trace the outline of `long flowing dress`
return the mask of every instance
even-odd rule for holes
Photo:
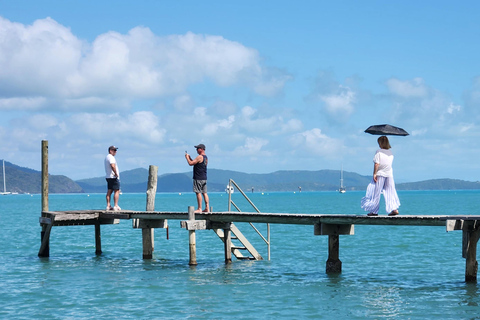
[[[377,181],[372,180],[367,187],[366,194],[361,201],[361,208],[368,212],[378,214],[381,194],[383,193],[386,206],[386,212],[389,213],[399,208],[400,202],[396,190],[393,175],[392,162],[393,164],[393,155],[390,150],[384,149],[378,149],[374,157],[374,163],[379,164],[379,167],[377,173]]]

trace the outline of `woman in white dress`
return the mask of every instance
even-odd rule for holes
[[[394,216],[399,214],[398,210],[400,203],[395,187],[392,165],[394,156],[390,150],[391,148],[388,138],[385,136],[380,136],[377,141],[380,149],[376,151],[373,161],[374,163],[373,178],[371,182],[367,187],[366,196],[361,199],[361,208],[369,212],[367,216],[378,216],[381,192],[383,192],[386,206],[386,211],[389,216]]]

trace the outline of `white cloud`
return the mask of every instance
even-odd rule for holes
[[[31,25],[16,24],[0,17],[0,98],[23,98],[32,96],[47,99],[50,105],[67,107],[81,110],[83,101],[90,107],[89,99],[106,99],[131,101],[136,99],[155,98],[175,94],[183,94],[190,85],[208,80],[221,87],[242,85],[261,95],[271,95],[279,92],[290,78],[286,73],[263,66],[258,51],[220,36],[195,34],[190,32],[186,34],[160,37],[152,33],[150,29],[143,27],[132,28],[126,35],[111,31],[100,35],[91,43],[79,40],[70,30],[50,18],[37,20]],[[77,102],[69,104],[49,99],[62,99]],[[27,108],[30,106],[20,104],[18,108]],[[37,105],[38,109],[44,107],[45,103]],[[107,106],[107,102],[100,105]]]
[[[5,99],[0,98],[0,110],[30,110],[28,111],[38,110],[47,105],[47,99],[43,97],[17,97],[19,98],[13,97],[15,98],[3,98]]]
[[[461,111],[461,106],[459,105],[455,105],[454,103],[450,103],[450,104],[447,109],[447,113],[452,114],[456,113],[457,112]]]
[[[330,94],[324,95],[320,95],[320,99],[325,103],[325,107],[327,112],[333,115],[337,115],[348,116],[355,110],[353,105],[356,101],[356,94],[350,88],[345,86],[339,85],[336,92]]]
[[[252,117],[257,111],[257,110],[249,106],[244,106],[241,111],[243,116],[248,119]]]
[[[266,117],[258,116],[258,110],[253,108],[249,106],[245,106],[241,111],[241,118],[239,121],[239,126],[242,128],[247,130],[247,132],[255,133],[262,132],[273,132],[277,130],[283,124],[283,120],[280,116],[274,115],[276,116]]]
[[[51,96],[61,96],[67,94],[65,85],[67,76],[76,70],[82,53],[82,42],[73,35],[70,30],[50,18],[38,20],[29,26],[10,22],[0,16],[0,95],[5,97],[38,96],[42,95]]]
[[[73,115],[67,122],[69,132],[67,133],[73,137],[79,133],[95,140],[106,141],[112,140],[121,141],[134,141],[139,144],[147,144],[149,143],[158,144],[162,143],[165,135],[165,129],[161,128],[159,118],[149,111],[141,111],[130,114],[125,117],[117,113],[111,114],[91,114],[85,113]]]
[[[420,98],[428,96],[428,88],[425,84],[423,79],[418,77],[408,81],[402,81],[396,78],[392,78],[386,81],[387,86],[390,92],[398,96],[405,98]]]
[[[316,128],[299,133],[293,135],[290,139],[291,146],[295,149],[302,150],[312,155],[318,156],[333,157],[340,157],[340,153],[342,146],[341,141],[331,138],[321,132],[321,129],[317,128]]]
[[[213,123],[207,123],[203,129],[202,131],[205,136],[211,136],[217,134],[220,129],[230,129],[233,125],[235,121],[235,116],[231,115],[226,119],[220,119]]]
[[[314,81],[314,87],[311,92],[307,97],[307,99],[314,103],[320,102],[323,111],[322,115],[326,115],[332,121],[346,123],[355,110],[355,106],[358,102],[358,89],[351,87],[356,85],[356,78],[348,78],[344,81],[350,85],[341,84],[336,81],[332,72],[320,71]]]
[[[239,154],[243,156],[252,156],[256,158],[257,156],[270,154],[268,153],[270,152],[263,151],[262,148],[268,144],[268,140],[260,138],[255,138],[247,137],[243,146],[237,147],[234,151],[235,154]]]
[[[303,127],[303,122],[298,119],[291,119],[285,123],[281,125],[281,131],[284,132],[291,132],[300,131]]]
[[[30,128],[40,131],[59,125],[59,123],[58,119],[51,115],[45,114],[35,114],[37,115],[33,115],[24,121],[24,125]]]

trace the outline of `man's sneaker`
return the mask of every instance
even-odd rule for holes
[[[119,211],[122,209],[118,206],[116,206],[112,209],[115,211]]]

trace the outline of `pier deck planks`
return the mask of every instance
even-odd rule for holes
[[[335,214],[295,214],[289,213],[225,212],[210,212],[206,213],[195,213],[195,220],[205,220],[221,222],[241,222],[314,225],[319,223],[330,224],[384,225],[438,226],[445,226],[449,220],[459,220],[470,221],[480,220],[480,215],[414,215],[382,216],[369,217],[365,215]],[[90,210],[76,210],[74,211],[47,211],[42,213],[44,217],[54,217],[54,226],[59,225],[66,225],[69,221],[73,224],[86,223],[99,220],[103,224],[108,224],[115,223],[114,220],[121,219],[148,219],[153,220],[160,219],[183,220],[188,220],[188,212],[165,212],[143,211],[130,211],[126,210],[120,211]]]

